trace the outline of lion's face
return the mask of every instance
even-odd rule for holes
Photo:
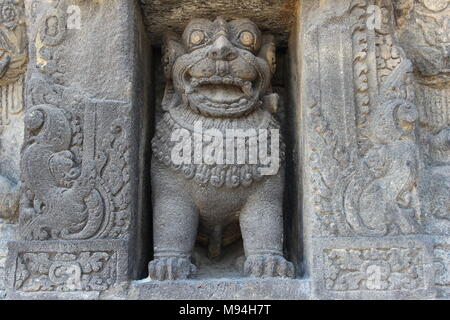
[[[412,60],[418,72],[425,76],[450,76],[450,0],[399,0],[393,2],[396,10],[398,38],[402,47],[406,52],[408,58]]]
[[[164,60],[166,67],[166,77],[171,80],[175,91],[180,94],[193,110],[207,116],[218,117],[237,117],[250,113],[260,102],[260,97],[270,88],[270,80],[275,68],[275,47],[271,36],[263,36],[257,26],[252,22],[246,19],[235,20],[228,22],[218,17],[215,21],[204,19],[193,19],[185,29],[180,40],[174,37],[166,38]]]

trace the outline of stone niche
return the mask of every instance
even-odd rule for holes
[[[119,0],[97,1],[65,0],[13,1],[23,19],[0,16],[0,32],[14,40],[0,51],[1,126],[0,165],[1,200],[0,217],[0,299],[178,299],[429,299],[450,297],[449,158],[449,98],[448,19],[450,7],[447,0],[222,0],[212,1],[190,0]],[[164,95],[168,92],[164,75],[167,55],[162,47],[165,33],[181,34],[193,18],[251,19],[263,33],[274,35],[276,70],[271,79],[272,90],[279,95],[278,110],[274,109],[285,143],[285,163],[283,205],[283,253],[295,270],[292,278],[243,276],[243,242],[237,238],[232,244],[220,246],[221,255],[211,260],[207,241],[199,233],[192,258],[198,270],[190,279],[157,281],[149,276],[149,262],[154,261],[154,215],[152,211],[152,139],[163,116]],[[12,137],[23,143],[22,149],[2,150]],[[0,0],[0,6],[12,6],[12,1]]]
[[[303,272],[302,235],[301,209],[299,205],[299,179],[297,134],[298,130],[297,121],[299,107],[290,91],[300,86],[298,81],[291,71],[298,69],[297,62],[292,59],[292,52],[296,52],[298,44],[292,39],[291,33],[294,27],[298,12],[298,2],[289,0],[285,1],[216,1],[212,2],[192,1],[142,1],[145,26],[152,45],[152,92],[152,108],[156,124],[163,116],[162,107],[166,86],[162,47],[164,34],[171,32],[180,36],[188,23],[195,18],[205,18],[213,21],[218,17],[228,21],[243,18],[249,19],[256,24],[263,34],[270,33],[275,38],[276,54],[276,70],[271,82],[273,92],[279,95],[278,109],[275,116],[281,124],[281,132],[286,143],[285,188],[283,203],[284,256],[294,264],[295,278],[301,278]],[[198,270],[189,280],[182,281],[183,285],[176,281],[169,281],[161,284],[157,281],[143,282],[136,284],[134,293],[141,297],[188,297],[195,286],[207,286],[205,292],[199,293],[198,298],[212,293],[213,287],[219,285],[225,288],[224,298],[237,297],[254,286],[255,293],[250,296],[259,297],[282,296],[281,287],[287,285],[292,289],[299,289],[297,297],[306,297],[304,290],[308,283],[292,279],[292,284],[287,280],[249,280],[243,275],[244,253],[242,239],[231,242],[224,233],[220,257],[212,258],[208,256],[208,240],[200,235],[197,239],[192,259]],[[263,293],[273,286],[275,288],[273,293]]]

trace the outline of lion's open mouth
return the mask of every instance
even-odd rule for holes
[[[192,78],[186,79],[189,88],[188,92],[190,99],[192,108],[207,115],[216,116],[238,116],[251,111],[254,107],[257,101],[257,95],[258,80],[254,83],[250,81],[228,76],[222,77],[215,75],[208,78]]]
[[[216,104],[226,104],[228,105],[236,103],[243,105],[252,97],[252,84],[250,81],[246,81],[239,78],[213,76],[209,78],[195,78],[191,79],[191,86],[198,95],[199,100],[202,102],[206,100]]]

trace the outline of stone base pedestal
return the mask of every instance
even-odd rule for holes
[[[132,282],[127,299],[136,300],[180,300],[184,299],[189,300],[204,300],[208,299],[217,300],[261,300],[270,299],[274,300],[279,299],[306,300],[311,298],[310,291],[310,282],[306,280],[280,279],[272,278],[274,279],[237,279],[233,280],[227,279],[201,280],[165,281],[156,281],[144,280]]]

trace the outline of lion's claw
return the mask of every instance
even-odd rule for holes
[[[280,255],[264,254],[257,254],[255,255],[250,255],[247,259],[244,266],[244,273],[249,276],[264,278],[271,277],[277,277],[294,278],[294,268],[293,264]]]
[[[153,260],[149,263],[149,278],[152,280],[157,280],[161,281],[166,280],[171,280],[186,279],[192,274],[196,272],[197,268],[187,258],[175,257],[166,257]]]

